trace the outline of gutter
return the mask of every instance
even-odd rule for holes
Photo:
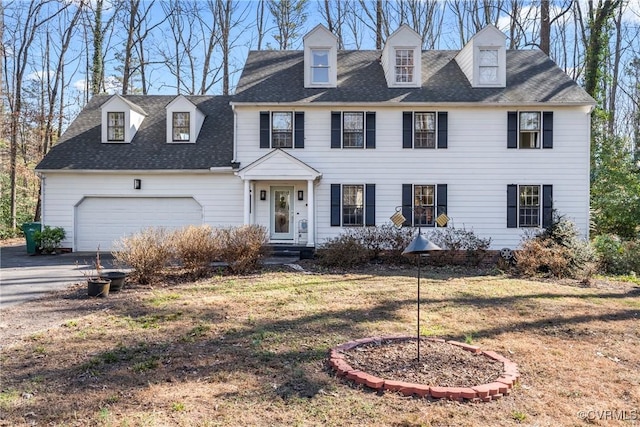
[[[222,174],[235,172],[232,166],[225,166],[221,167],[211,167],[207,169],[196,169],[192,170],[186,169],[154,170],[116,170],[110,169],[106,170],[90,169],[40,169],[36,170],[36,173],[43,174],[84,174],[88,175],[95,174],[124,175],[124,174],[149,175],[159,175],[198,174],[205,174],[218,173]]]

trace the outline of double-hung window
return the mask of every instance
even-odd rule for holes
[[[541,195],[540,186],[536,185],[521,185],[519,188],[519,211],[518,209],[519,223],[520,227],[538,227],[540,224],[540,209],[541,205],[540,201]]]
[[[540,112],[519,112],[519,148],[540,148],[541,132],[541,121]]]
[[[359,226],[363,225],[364,201],[364,185],[344,185],[342,188],[343,195],[342,196],[342,224],[345,226]]]
[[[311,49],[311,84],[328,84],[330,80],[329,50],[323,49]]]
[[[375,226],[375,184],[331,184],[331,226]]]
[[[107,112],[107,141],[124,141],[125,135],[125,112]]]
[[[260,111],[259,128],[260,148],[304,148],[304,112],[280,111]]]
[[[435,148],[436,136],[436,124],[435,113],[431,112],[416,112],[414,115],[414,148]]]
[[[479,84],[494,84],[498,82],[498,69],[499,65],[498,56],[498,49],[479,49]]]
[[[375,148],[376,120],[376,116],[375,112],[331,112],[331,148],[363,148],[370,149]]]
[[[364,113],[360,112],[345,112],[343,115],[343,148],[364,148]]]
[[[190,141],[190,112],[173,112],[172,129],[173,141]]]
[[[553,185],[519,185],[513,184],[507,186],[507,228],[526,227],[546,227],[551,223],[553,204]]]
[[[395,49],[395,83],[414,83],[414,49]]]
[[[428,227],[445,226],[449,218],[446,218],[447,208],[447,184],[402,184],[402,213],[405,218],[404,226],[423,226]],[[437,219],[443,214],[443,218]]]
[[[434,226],[435,218],[435,185],[414,185],[414,224],[417,226]]]
[[[448,144],[448,112],[403,112],[403,148],[425,148],[430,149],[439,148],[437,149],[447,148]]]
[[[293,112],[272,112],[272,130],[271,134],[272,142],[272,148],[293,148]]]
[[[517,112],[508,112],[508,124],[507,147],[525,149],[553,148],[553,111],[547,111],[543,112],[537,111],[521,111]]]

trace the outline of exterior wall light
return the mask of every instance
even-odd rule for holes
[[[134,179],[133,188],[137,190],[140,190],[141,188],[141,179]]]
[[[264,201],[265,199],[266,201],[266,190],[260,190],[260,200]]]
[[[298,190],[297,195],[298,200],[300,201],[304,200],[304,191],[302,190]]]

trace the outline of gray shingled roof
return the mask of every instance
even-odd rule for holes
[[[177,169],[192,170],[229,166],[233,157],[233,114],[229,105],[230,97],[222,96],[187,96],[206,116],[196,143],[166,143],[166,105],[173,100],[175,96],[124,96],[148,114],[131,143],[101,143],[101,105],[108,100],[109,96],[104,95],[94,97],[71,124],[58,143],[37,166],[37,170],[161,170]]]
[[[303,51],[251,51],[240,79],[233,102],[244,103],[301,103],[380,102],[413,103],[419,102],[434,103],[497,103],[512,104],[541,102],[594,104],[593,99],[546,56],[540,50],[508,50],[507,55],[507,88],[473,88],[454,59],[458,51],[423,51],[422,56],[422,88],[388,88],[379,59],[382,51],[339,51],[338,56],[338,86],[334,88],[304,88],[304,74]]]

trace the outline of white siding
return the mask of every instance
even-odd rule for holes
[[[64,227],[66,232],[66,238],[62,243],[62,247],[75,248],[76,207],[86,197],[183,197],[192,198],[202,206],[202,222],[214,226],[234,226],[243,224],[243,190],[241,181],[231,173],[225,174],[184,174],[168,173],[164,174],[98,173],[47,173],[43,182],[43,214],[42,221],[44,225]],[[142,186],[140,190],[133,190],[133,179],[142,179]]]
[[[506,193],[508,184],[553,184],[554,207],[561,213],[572,219],[586,235],[588,226],[589,185],[589,107],[548,108],[541,105],[538,110],[554,110],[554,145],[552,149],[529,150],[507,149],[507,112],[518,108],[472,107],[439,109],[426,107],[413,109],[417,111],[448,111],[448,149],[402,149],[402,112],[411,108],[387,107],[349,106],[350,111],[376,111],[376,149],[330,149],[330,111],[340,108],[309,107],[305,109],[305,148],[286,151],[324,174],[316,187],[316,236],[319,243],[340,233],[341,227],[330,227],[330,184],[376,184],[376,222],[380,225],[387,222],[397,206],[401,205],[401,187],[403,183],[448,185],[448,214],[454,226],[471,228],[482,237],[492,237],[492,248],[515,247],[520,243],[523,229],[506,229]],[[237,145],[238,159],[244,167],[269,151],[259,148],[259,111],[266,108],[237,106],[238,122]]]

